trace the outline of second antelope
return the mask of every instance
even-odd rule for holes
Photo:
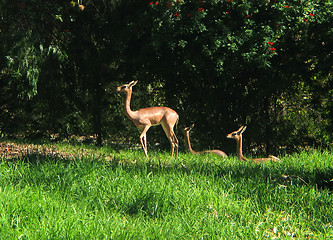
[[[226,136],[228,137],[226,138],[231,138],[235,139],[237,143],[237,147],[236,152],[237,150],[237,155],[239,159],[244,161],[248,161],[249,159],[245,158],[242,153],[242,133],[246,130],[246,126],[242,126],[236,131],[232,132]],[[280,159],[274,156],[271,155],[267,158],[260,158],[250,159],[250,160],[255,162],[256,163],[264,162],[269,161],[280,161]]]
[[[175,125],[177,125],[179,118],[178,114],[173,110],[167,107],[155,107],[145,108],[134,111],[131,110],[130,105],[131,98],[132,92],[132,88],[138,81],[132,81],[129,83],[118,87],[117,90],[118,91],[126,93],[125,112],[128,118],[131,119],[136,126],[141,129],[140,141],[141,145],[146,157],[148,158],[147,149],[147,141],[146,134],[150,127],[157,125],[161,125],[169,140],[171,145],[171,157],[176,149],[176,158],[178,155],[178,140],[175,134],[173,129]]]
[[[209,154],[209,153],[217,155],[221,157],[227,157],[227,154],[220,150],[215,150],[217,149],[212,150],[208,150],[197,152],[192,149],[189,136],[189,133],[194,126],[194,124],[193,124],[189,127],[185,127],[183,131],[184,132],[187,149],[193,154]]]

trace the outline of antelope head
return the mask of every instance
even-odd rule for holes
[[[232,138],[236,140],[240,140],[241,137],[243,132],[245,131],[247,127],[245,126],[240,127],[237,131],[232,132],[227,135],[227,138]]]

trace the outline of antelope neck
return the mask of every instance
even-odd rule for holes
[[[189,137],[189,132],[187,131],[185,131],[186,139],[187,139],[186,144],[190,152],[194,154],[197,154],[197,152],[196,152],[192,149]]]
[[[126,92],[125,110],[126,115],[131,119],[134,119],[134,115],[132,110],[131,109],[130,105],[131,99],[132,91],[127,91],[129,92]]]
[[[241,134],[238,140],[237,138],[237,155],[240,160],[249,160],[245,158],[242,153],[242,136]]]

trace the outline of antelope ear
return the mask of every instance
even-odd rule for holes
[[[244,126],[242,126],[236,131],[234,131],[238,133],[241,132]]]
[[[131,87],[137,84],[138,81],[132,81],[129,83],[129,87]]]
[[[188,127],[184,127],[184,131],[188,131],[189,132],[194,126],[194,124],[192,124],[192,125]]]
[[[241,133],[242,133],[246,130],[247,126],[243,126],[242,131],[241,129]]]

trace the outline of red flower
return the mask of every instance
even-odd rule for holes
[[[169,8],[173,6],[174,5],[170,2],[167,3],[169,4],[167,4]]]
[[[283,7],[285,8],[291,8],[291,7],[287,5],[285,6]]]
[[[275,43],[268,41],[267,44],[269,45],[273,45]]]
[[[178,13],[174,13],[174,17],[175,15],[178,19],[180,16],[181,15],[177,12]]]
[[[150,2],[149,5],[153,5],[153,2]]]
[[[249,13],[246,17],[247,18],[251,18],[252,17]]]
[[[314,13],[310,13],[309,15],[313,17],[314,15]]]
[[[228,4],[229,3],[233,2],[233,0],[227,0]]]
[[[203,12],[204,10],[204,8],[198,8],[198,12]]]
[[[225,12],[226,15],[230,14],[228,13],[230,12]]]
[[[273,47],[269,49],[272,51],[276,51],[276,48]]]
[[[159,5],[159,4],[158,0],[155,4],[155,5]]]

